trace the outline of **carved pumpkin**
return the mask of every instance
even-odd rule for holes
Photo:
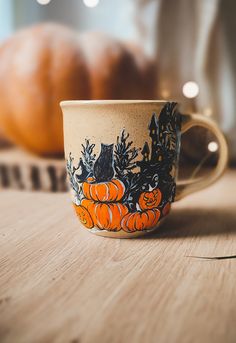
[[[146,58],[143,53],[136,51],[117,40],[104,34],[86,33],[81,37],[63,26],[47,23],[20,31],[0,46],[0,125],[9,140],[39,155],[63,155],[63,141],[62,118],[59,102],[63,100],[86,99],[150,99],[155,97],[155,72],[153,72],[153,63]]]
[[[94,227],[94,224],[92,218],[87,209],[83,206],[79,205],[80,206],[75,205],[74,206],[76,213],[80,220],[83,225],[90,229]]]
[[[125,189],[123,182],[117,179],[112,179],[111,181],[107,182],[102,182],[98,183],[92,182],[95,180],[91,178],[89,178],[88,182],[84,182],[82,186],[83,193],[86,198],[92,200],[102,202],[111,202],[120,201],[124,195]]]
[[[86,199],[82,199],[81,205],[87,209],[90,214],[92,219],[93,219],[94,225],[100,229],[105,229],[111,231],[117,231],[121,230],[121,221],[124,216],[128,213],[128,210],[126,206],[120,203],[101,203]]]
[[[169,214],[171,207],[171,205],[168,201],[168,204],[167,202],[162,210],[162,216],[165,216]]]
[[[156,226],[160,217],[160,211],[157,209],[149,209],[151,210],[146,210],[142,212],[138,211],[133,213],[128,213],[127,216],[126,214],[122,220],[121,225],[122,229],[127,232],[132,232],[145,230],[150,229]]]
[[[139,205],[142,210],[151,209],[158,207],[161,201],[162,197],[161,191],[158,189],[154,189],[154,190],[146,192],[143,192],[140,196],[139,201]]]

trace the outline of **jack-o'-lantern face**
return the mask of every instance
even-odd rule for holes
[[[74,206],[76,213],[80,220],[82,224],[86,227],[90,229],[93,228],[94,224],[90,214],[87,209],[83,206],[79,205],[81,206],[74,205]]]
[[[158,207],[161,201],[162,195],[160,190],[158,189],[154,189],[153,191],[145,192],[140,195],[139,201],[139,205],[142,210],[148,209],[152,209]]]

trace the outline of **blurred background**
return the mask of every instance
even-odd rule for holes
[[[25,189],[60,191],[66,190],[61,112],[59,106],[60,100],[71,99],[158,99],[175,100],[181,103],[180,110],[184,113],[197,112],[216,120],[226,136],[229,144],[230,164],[234,166],[236,159],[236,117],[235,113],[236,69],[236,47],[234,35],[236,24],[234,16],[236,5],[235,0],[67,0],[0,0],[0,180],[0,187],[9,187]],[[200,175],[204,167],[208,168],[216,163],[218,147],[215,137],[203,129],[195,128],[183,136],[181,159],[182,170],[190,170],[188,176],[195,177]]]

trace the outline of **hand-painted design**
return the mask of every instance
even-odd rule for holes
[[[95,201],[106,202],[110,202],[119,201],[121,200],[123,196],[125,191],[125,187],[122,181],[118,179],[113,179],[109,181],[105,182],[101,182],[97,183],[95,178],[90,177],[87,181],[83,182],[82,189],[85,198],[90,199]]]
[[[112,143],[111,145],[101,144],[101,151],[99,156],[97,160],[95,161],[94,166],[94,176],[96,181],[99,182],[104,182],[108,181],[112,179],[114,175],[113,148],[114,145]]]
[[[154,112],[148,127],[151,144],[146,141],[143,148],[132,147],[134,142],[129,140],[129,134],[123,129],[115,144],[107,145],[102,143],[98,158],[94,152],[95,144],[91,144],[87,138],[81,152],[82,156],[76,168],[73,164],[74,160],[70,153],[67,163],[67,170],[73,192],[76,212],[82,223],[89,229],[94,227],[101,230],[116,231],[123,230],[127,232],[150,230],[156,226],[160,218],[164,217],[170,210],[171,203],[174,199],[176,186],[175,181],[175,176],[180,144],[180,116],[176,109],[176,103],[167,103],[162,109],[158,118]]]
[[[168,214],[169,214],[171,207],[171,206],[170,202],[167,202],[162,209],[162,215],[163,217],[167,215]]]
[[[91,215],[94,223],[94,226],[102,230],[104,229],[110,231],[121,231],[121,222],[124,217],[128,212],[128,208],[123,204],[119,202],[97,202],[84,198],[81,203],[78,207],[82,207],[86,208]]]
[[[127,232],[130,232],[141,231],[154,228],[157,224],[159,220],[160,216],[160,212],[158,208],[154,208],[152,209],[143,211],[139,211],[131,212],[124,216],[121,222],[122,229]]]
[[[75,205],[74,205],[76,213],[78,216],[80,220],[83,225],[90,229],[94,227],[94,223],[92,218],[88,210],[84,206],[80,205],[79,206]]]
[[[162,195],[161,190],[157,188],[151,191],[144,192],[140,195],[139,200],[138,202],[141,209],[141,210],[152,209],[158,207],[161,201]]]

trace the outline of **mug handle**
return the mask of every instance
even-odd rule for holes
[[[181,114],[182,118],[182,125],[181,134],[187,131],[194,126],[198,126],[203,127],[211,131],[216,137],[218,141],[219,147],[219,158],[215,169],[211,172],[209,176],[205,177],[195,180],[189,180],[177,181],[177,184],[175,201],[179,200],[190,194],[205,188],[215,182],[223,173],[227,165],[228,159],[228,149],[225,137],[218,127],[214,121],[202,115],[198,114]]]

